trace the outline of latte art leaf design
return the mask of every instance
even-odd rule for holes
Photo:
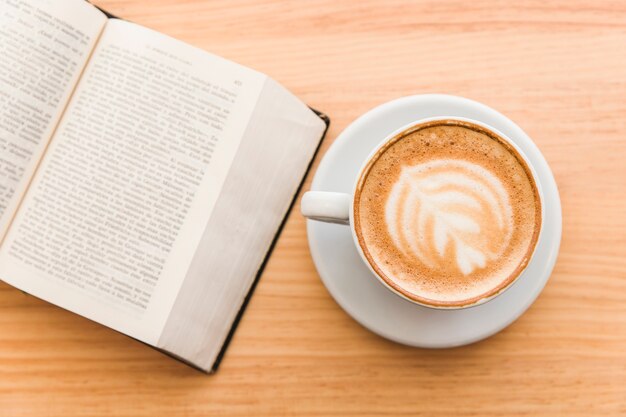
[[[489,262],[501,256],[511,240],[513,217],[508,194],[502,183],[493,173],[479,165],[463,160],[446,159],[432,161],[404,168],[398,180],[393,186],[386,203],[385,212],[387,227],[393,242],[404,255],[418,260],[430,268],[441,271],[455,269],[466,275],[487,266]]]

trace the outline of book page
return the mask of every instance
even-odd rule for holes
[[[261,74],[132,23],[111,19],[104,31],[21,207],[0,254],[0,274],[20,277],[16,283],[24,290],[150,344],[157,342],[212,211],[266,78]]]
[[[300,100],[273,80],[267,79],[217,203],[200,242],[157,346],[207,371],[211,370],[254,282],[291,204],[312,160],[326,127],[325,123]],[[226,240],[235,244],[223,244]]]
[[[82,0],[0,0],[0,240],[1,242],[33,173],[55,128],[100,33],[106,22],[104,14]]]

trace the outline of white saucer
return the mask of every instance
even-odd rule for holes
[[[309,244],[314,262],[323,282],[338,304],[358,322],[375,333],[397,342],[418,347],[437,348],[453,347],[472,343],[491,336],[509,325],[528,309],[544,287],[553,269],[560,245],[562,224],[560,200],[555,180],[545,159],[531,139],[513,122],[489,107],[464,98],[444,95],[419,95],[399,99],[382,105],[370,111],[355,121],[337,138],[324,157],[316,173],[312,186],[312,190],[345,192],[350,193],[360,166],[372,149],[387,135],[406,124],[428,117],[445,116],[465,117],[484,122],[505,134],[521,148],[535,168],[544,194],[545,212],[544,228],[531,263],[513,286],[496,298],[479,306],[462,310],[435,310],[410,303],[385,288],[370,272],[357,253],[349,227],[308,220],[307,227]]]

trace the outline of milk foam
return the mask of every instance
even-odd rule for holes
[[[396,247],[406,256],[416,260],[433,270],[447,270],[454,268],[464,275],[468,275],[500,257],[510,241],[514,223],[512,206],[506,188],[494,173],[475,163],[454,159],[438,159],[415,165],[403,167],[399,177],[392,187],[385,205],[385,219],[387,231]]]
[[[367,261],[382,279],[400,293],[428,304],[445,306],[458,305],[492,295],[512,282],[527,265],[537,242],[541,225],[541,200],[531,172],[521,156],[496,134],[471,123],[453,120],[438,120],[425,123],[395,138],[378,151],[364,170],[355,195],[354,214],[356,235]]]

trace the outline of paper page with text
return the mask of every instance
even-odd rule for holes
[[[103,13],[82,0],[0,0],[0,243],[6,232],[37,165],[54,130],[102,29],[107,20]]]
[[[32,294],[153,345],[157,342],[209,218],[265,81],[264,75],[132,23],[112,19],[105,29],[0,252],[0,275],[16,278],[10,283]]]

